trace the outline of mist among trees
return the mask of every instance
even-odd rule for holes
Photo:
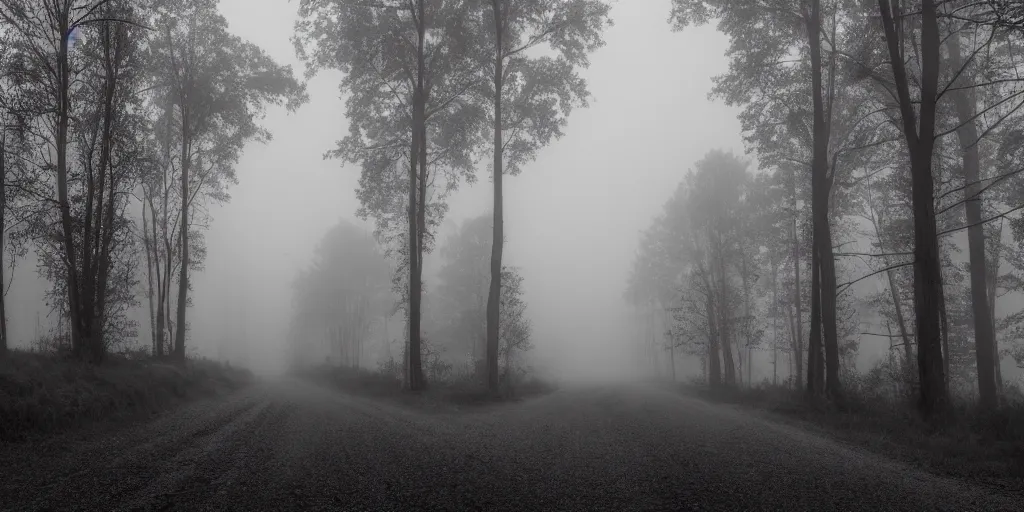
[[[704,377],[711,386],[750,386],[751,354],[769,352],[772,380],[838,404],[879,393],[893,403],[912,399],[926,416],[943,413],[964,400],[992,409],[1007,398],[1002,364],[1023,365],[1019,313],[999,306],[1002,301],[1019,302],[1021,219],[1019,136],[1020,80],[1015,48],[1022,34],[1021,11],[1011,3],[991,2],[802,2],[750,3],[674,0],[670,22],[676,31],[717,20],[719,29],[730,38],[730,71],[715,78],[712,96],[738,108],[750,159],[713,150],[693,166],[642,238],[626,294],[635,305],[666,315],[658,348],[701,358]],[[867,337],[887,339],[890,353],[865,375],[855,367],[858,344]]]
[[[1024,127],[1024,2],[999,0],[0,0],[0,442],[2,506],[20,510],[286,508],[509,510],[595,509],[940,509],[1018,510],[1024,471]]]

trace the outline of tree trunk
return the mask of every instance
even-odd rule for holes
[[[746,267],[746,260],[745,255],[739,254],[742,259],[743,301],[743,339],[746,346],[746,386],[750,387],[754,387],[754,353],[751,347],[751,299],[750,276]]]
[[[493,169],[493,221],[492,246],[490,266],[490,281],[486,313],[487,325],[486,351],[488,380],[488,388],[493,393],[497,393],[499,384],[498,367],[500,300],[502,257],[504,240],[503,225],[503,192],[502,188],[503,172],[502,96],[503,82],[503,35],[502,3],[498,0],[492,0],[495,36],[494,73],[493,79],[494,89],[493,106],[494,110],[493,133],[494,140]]]
[[[58,101],[56,116],[56,178],[59,208],[61,217],[62,237],[61,243],[63,247],[67,273],[66,280],[68,299],[68,312],[71,326],[70,333],[72,351],[76,357],[83,358],[87,355],[83,337],[87,334],[82,332],[81,317],[79,298],[79,279],[69,199],[67,154],[68,146],[68,134],[70,115],[70,77],[69,60],[70,12],[66,9],[61,9],[57,16],[56,27],[61,33],[58,49],[57,71],[58,75],[57,93]]]
[[[793,342],[793,352],[792,357],[795,368],[795,385],[800,386],[804,381],[803,363],[804,359],[802,339],[803,332],[802,327],[802,292],[800,274],[801,255],[798,228],[798,217],[796,187],[796,174],[795,169],[792,174],[790,183],[791,205],[793,212],[793,222],[792,231],[794,283],[793,295],[795,323],[795,331],[792,338]]]
[[[728,307],[728,286],[725,269],[724,254],[720,237],[716,244],[716,250],[719,273],[719,282],[718,319],[720,323],[719,332],[719,339],[723,354],[724,382],[728,387],[736,386],[736,367],[731,348]]]
[[[166,312],[165,293],[161,290],[157,290],[160,292],[157,299],[156,324],[155,333],[156,331],[156,357],[161,358],[164,356],[165,343],[165,339],[164,335],[165,331]]]
[[[412,151],[410,157],[409,222],[409,264],[410,268],[409,291],[409,338],[407,354],[409,387],[416,392],[424,387],[424,379],[422,365],[420,322],[421,304],[421,279],[419,255],[419,243],[417,215],[417,165],[420,153],[420,145],[426,142],[420,139],[423,134],[421,127],[425,124],[424,87],[423,81],[425,70],[424,50],[425,38],[424,1],[418,0],[417,47],[417,82],[413,97]]]
[[[828,219],[828,188],[824,187],[822,205],[824,221],[820,228],[823,234],[820,244],[821,258],[821,284],[820,288],[823,337],[825,379],[824,390],[827,396],[832,400],[838,403],[842,403],[842,391],[839,379],[839,368],[840,364],[837,325],[836,276],[834,254],[832,248],[831,230]]]
[[[169,294],[170,286],[170,272],[166,273],[167,291],[168,296],[165,302],[165,324],[167,332],[167,338],[166,355],[171,356],[173,352],[173,348],[170,343],[175,339],[175,322],[173,321],[172,306]]]
[[[658,362],[659,351],[657,345],[657,330],[655,314],[655,307],[653,301],[648,303],[648,320],[649,348],[651,356],[651,365],[655,378],[660,378],[660,370]]]
[[[808,347],[807,380],[807,393],[812,396],[821,396],[824,390],[824,360],[822,347],[820,306],[821,302],[820,275],[820,264],[817,250],[812,249],[812,273],[811,322]]]
[[[4,245],[6,229],[6,148],[5,142],[6,136],[6,128],[0,125],[0,357],[6,356],[9,350],[7,334],[6,304],[5,299],[7,290],[4,269]]]
[[[417,232],[417,259],[416,278],[420,285],[420,294],[418,300],[419,305],[418,314],[421,318],[422,298],[422,274],[425,249],[424,243],[427,230],[426,214],[427,194],[428,190],[427,185],[429,181],[427,163],[427,147],[428,143],[425,119],[425,113],[421,111],[419,155],[419,171],[417,214],[418,227]],[[417,356],[419,371],[419,389],[425,388],[427,384],[425,375],[422,369],[422,355]],[[427,101],[427,93],[425,89],[421,94],[421,104],[424,108]],[[418,354],[422,354],[422,337],[421,339]]]
[[[189,246],[188,232],[189,184],[189,173],[191,165],[191,141],[189,107],[182,104],[181,109],[182,122],[181,173],[181,211],[180,242],[181,258],[180,267],[174,354],[175,361],[184,362],[185,358],[186,312],[188,285]]]
[[[172,281],[173,258],[174,252],[172,245],[172,241],[175,236],[169,226],[170,220],[170,216],[169,193],[164,192],[163,206],[163,232],[165,250],[163,295],[162,300],[164,311],[164,320],[163,325],[167,332],[167,337],[163,339],[163,329],[160,334],[161,338],[168,343],[164,346],[169,357],[173,352],[173,347],[169,345],[174,339],[174,327],[170,293]],[[168,190],[174,184],[165,184],[165,190]]]
[[[100,183],[96,208],[96,225],[94,231],[94,241],[92,250],[95,254],[94,267],[89,275],[92,309],[87,312],[91,317],[91,343],[94,361],[101,361],[105,356],[106,351],[105,338],[105,310],[108,293],[107,287],[110,267],[110,247],[113,242],[116,195],[116,181],[111,162],[111,156],[113,149],[113,130],[115,123],[115,94],[117,90],[117,81],[116,62],[118,52],[116,46],[122,42],[123,33],[120,26],[113,27],[109,24],[104,24],[102,32],[104,47],[105,86],[104,117],[102,132],[100,162],[98,173]],[[109,190],[105,185],[109,175]],[[86,248],[87,253],[91,250]]]
[[[155,302],[154,290],[152,245],[149,233],[149,223],[147,217],[147,201],[149,193],[144,187],[144,195],[142,209],[143,242],[147,265],[146,270],[146,292],[150,324],[151,338],[152,347],[151,352],[152,356],[157,356],[157,348],[156,325],[155,320],[156,314],[154,300]]]
[[[798,389],[805,383],[802,381],[801,362],[797,357],[794,349],[789,355],[789,376],[793,386]],[[795,321],[793,317],[793,308],[792,304],[788,304],[785,309],[787,316],[787,325],[790,331],[791,343],[794,348],[798,345],[800,335],[797,331]]]
[[[932,169],[935,129],[935,119],[940,59],[939,50],[940,43],[936,7],[933,0],[923,0],[921,8],[921,63],[920,127],[917,121],[901,50],[902,43],[897,36],[896,18],[902,20],[902,14],[891,7],[889,0],[878,0],[900,106],[903,128],[911,160],[912,196],[914,219],[914,264],[916,331],[918,346],[918,370],[920,378],[920,410],[927,417],[942,412],[948,406],[948,392],[945,382],[940,323],[942,280],[934,206],[934,183]]]
[[[171,234],[168,229],[169,219],[169,197],[168,170],[171,164],[171,131],[173,127],[173,103],[168,100],[164,113],[166,123],[163,141],[163,152],[164,160],[161,166],[161,191],[160,240],[164,246],[164,268],[161,273],[161,261],[157,243],[157,211],[152,199],[150,199],[151,222],[154,235],[154,245],[153,252],[157,283],[156,356],[160,359],[165,355],[167,323],[169,322],[171,265],[173,260],[173,252],[171,246]]]
[[[669,335],[670,368],[670,374],[671,382],[676,382],[676,364],[674,347],[675,349],[675,339]],[[663,314],[665,325],[665,331],[668,333],[671,329],[671,319],[668,311],[663,308]]]
[[[910,368],[913,360],[913,354],[912,343],[906,327],[906,322],[902,310],[902,301],[898,289],[893,270],[887,270],[887,278],[891,295],[894,305],[896,318],[902,341],[904,346],[905,362],[905,367]],[[885,265],[890,266],[888,258],[885,258]]]
[[[939,50],[940,43],[936,8],[933,0],[923,0],[922,5],[922,61],[921,127],[918,143],[913,151],[912,176],[915,229],[915,267],[918,351],[918,359],[922,394],[921,398],[922,408],[929,413],[941,411],[947,406],[948,398],[945,375],[944,354],[939,348],[941,331],[935,313],[938,309],[941,315],[943,292],[941,267],[934,208],[934,183],[931,169],[934,143],[935,116],[940,59]]]
[[[974,84],[967,71],[960,74],[959,86],[951,91],[957,114],[959,125],[957,135],[961,146],[963,162],[962,170],[965,183],[965,211],[968,230],[969,260],[972,310],[974,321],[975,347],[980,405],[985,408],[994,408],[997,404],[997,389],[995,375],[996,358],[994,348],[994,334],[987,288],[987,269],[984,228],[982,224],[982,204],[980,176],[979,134],[975,119],[975,104],[974,95],[970,89]],[[959,34],[951,34],[947,41],[951,69],[959,70],[963,67]]]
[[[993,340],[994,367],[997,390],[997,395],[1002,395],[1003,391],[1003,381],[1001,373],[1001,358],[999,350],[999,345],[998,332],[996,329],[996,296],[1000,266],[1002,243],[1003,224],[1004,219],[1000,219],[1000,223],[993,237],[995,241],[995,249],[992,253],[993,260],[992,264],[988,266],[986,279],[989,302],[990,322],[992,326]]]
[[[510,397],[512,393],[512,375],[510,370],[511,366],[511,361],[512,351],[510,347],[508,347],[504,355],[504,367],[503,374],[505,383],[505,387]]]
[[[904,361],[903,365],[906,375],[904,376],[909,382],[913,375],[908,372],[912,368],[913,360],[913,350],[911,337],[908,331],[902,309],[902,302],[894,270],[888,269],[886,273],[891,298],[893,302],[896,319],[904,352]],[[879,250],[883,253],[887,253],[890,249],[884,238],[881,226],[883,222],[883,214],[875,208],[869,195],[868,200],[872,225],[878,239]],[[885,267],[889,267],[893,264],[887,256],[883,256],[882,260]]]
[[[951,376],[950,367],[951,360],[949,342],[949,332],[947,308],[945,298],[945,291],[944,287],[940,287],[938,296],[941,340],[941,352],[943,356],[943,384],[948,394],[949,380]],[[940,266],[940,275],[943,270]]]
[[[706,306],[706,312],[709,330],[708,357],[708,381],[710,386],[714,388],[719,388],[722,384],[721,366],[719,352],[718,321],[715,311],[716,310],[711,289],[709,287]]]
[[[777,386],[778,362],[778,315],[779,311],[778,304],[777,284],[778,278],[778,267],[774,257],[770,264],[772,271],[771,290],[772,288],[772,310],[773,332],[772,352],[773,352],[772,364],[773,368],[773,378],[772,382],[773,386]]]
[[[157,231],[155,207],[151,200],[150,204],[151,218],[151,222],[154,235],[154,246],[153,250],[154,262],[154,266],[156,273],[157,295],[155,337],[156,351],[156,357],[160,358],[164,357],[165,340],[164,336],[167,287],[164,283],[166,277],[161,271],[161,265],[160,254],[156,246],[156,235]],[[164,257],[169,261],[172,253],[167,252]],[[161,232],[163,237],[166,237],[166,230]]]
[[[887,276],[890,292],[894,305],[897,322],[903,344],[905,360],[904,367],[908,369],[912,367],[913,357],[913,351],[910,337],[907,331],[906,324],[902,310],[902,302],[897,288],[897,284],[894,278],[894,274],[893,270],[887,270]],[[886,266],[890,265],[886,257]]]
[[[812,0],[810,17],[806,20],[812,71],[813,132],[812,197],[813,241],[819,269],[815,276],[819,283],[819,311],[822,330],[825,368],[824,391],[829,398],[839,400],[841,395],[838,379],[838,368],[839,364],[836,307],[836,287],[835,268],[829,220],[829,166],[828,157],[829,131],[822,92],[821,24],[820,0]]]

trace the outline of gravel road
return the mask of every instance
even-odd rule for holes
[[[87,434],[80,433],[41,444],[0,447],[0,510],[231,510],[248,511],[323,510],[496,510],[523,511],[740,510],[819,511],[842,510],[1024,510],[1022,497],[997,494],[994,490],[930,475],[732,407],[712,404],[647,384],[569,388],[532,401],[469,412],[421,412],[356,398],[288,378],[255,385],[232,395],[192,404],[143,424]]]

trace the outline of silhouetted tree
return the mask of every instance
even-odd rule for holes
[[[493,155],[492,172],[493,194],[493,243],[490,268],[490,284],[487,306],[487,353],[488,387],[492,392],[498,389],[499,328],[503,245],[504,241],[503,173],[518,174],[523,164],[532,160],[539,149],[561,135],[568,115],[575,106],[585,106],[588,94],[585,82],[576,71],[589,65],[588,54],[604,44],[602,37],[603,28],[611,23],[608,17],[609,6],[601,0],[490,0],[492,48],[490,58],[483,68],[490,79],[486,93],[492,106]],[[556,57],[530,55],[535,47],[547,47],[554,51]]]
[[[190,212],[197,194],[210,186],[223,195],[225,186],[235,181],[234,166],[244,145],[251,140],[268,141],[272,135],[256,123],[267,104],[285,104],[290,109],[295,109],[308,99],[304,87],[293,76],[291,67],[278,65],[260,48],[229,33],[226,20],[216,9],[217,0],[174,0],[161,5],[155,16],[151,57],[157,82],[163,92],[163,105],[172,109],[176,127],[177,163],[180,185],[178,221],[180,254],[175,341],[173,353],[176,360],[185,360],[186,309],[189,285],[190,252]]]

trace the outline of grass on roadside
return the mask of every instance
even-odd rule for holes
[[[223,389],[235,389],[248,383],[253,377],[247,369],[233,368],[210,360],[190,360],[183,366],[147,358],[139,359],[110,354],[102,365],[93,365],[81,362],[64,355],[13,350],[0,359],[0,441],[8,442],[24,440],[33,436],[69,429],[89,421],[112,419],[134,414],[158,412],[187,400],[209,395]]]
[[[866,448],[870,451],[921,467],[933,473],[985,482],[1018,491],[1024,490],[1024,404],[1018,401],[1009,403],[995,411],[983,412],[973,405],[958,404],[946,420],[926,423],[915,411],[912,403],[893,403],[850,393],[842,409],[827,403],[812,403],[800,392],[780,386],[763,385],[755,388],[714,390],[702,385],[686,385],[687,390],[705,399],[757,408],[815,427],[835,439]]]
[[[526,378],[516,383],[510,392],[506,387],[497,398],[488,393],[479,379],[468,377],[452,377],[445,379],[428,381],[427,390],[416,393],[404,389],[402,380],[392,373],[362,369],[320,365],[293,371],[298,375],[324,385],[358,395],[380,400],[385,400],[408,406],[434,408],[454,407],[458,408],[482,406],[506,402],[513,402],[550,393],[556,389],[551,384],[536,378]]]

